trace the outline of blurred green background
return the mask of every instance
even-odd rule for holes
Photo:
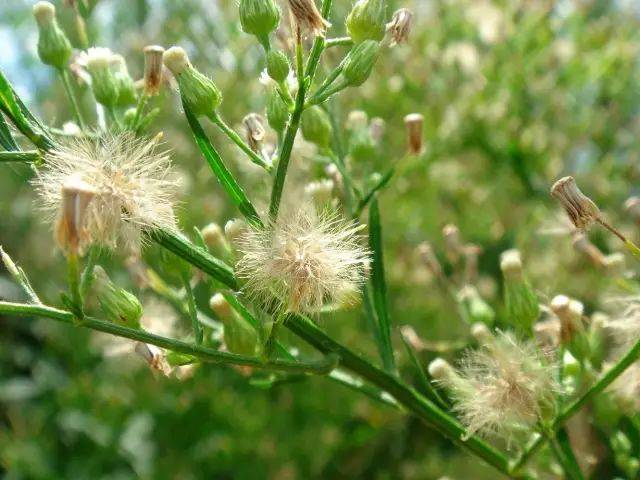
[[[640,9],[634,1],[580,0],[410,0],[389,2],[389,13],[404,5],[415,13],[410,43],[385,50],[364,87],[341,94],[332,103],[341,124],[354,109],[386,120],[384,138],[365,155],[352,155],[352,168],[363,177],[395,165],[398,172],[381,197],[390,306],[394,327],[409,323],[427,341],[464,339],[468,330],[415,253],[416,246],[428,239],[455,280],[457,267],[444,257],[441,228],[450,222],[457,225],[465,242],[482,246],[476,285],[488,302],[501,314],[498,256],[505,248],[519,247],[541,300],[562,292],[583,300],[589,313],[601,307],[602,295],[614,282],[574,251],[546,191],[556,177],[572,173],[614,221],[635,238],[637,229],[622,207],[624,200],[637,191],[640,124],[637,117],[639,101]],[[2,318],[0,325],[0,470],[6,479],[197,479],[318,478],[439,479],[496,478],[496,473],[412,419],[320,377],[263,390],[250,384],[240,371],[205,365],[183,380],[156,376],[134,355],[109,355],[104,340],[83,330],[40,320]],[[142,75],[142,48],[147,44],[182,45],[200,70],[213,77],[225,95],[221,111],[230,124],[238,125],[246,113],[265,111],[265,91],[258,78],[264,66],[263,53],[253,38],[241,32],[234,0],[99,0],[88,26],[93,46],[107,46],[124,56],[135,79]],[[0,165],[0,244],[26,269],[43,298],[55,303],[64,284],[63,260],[38,212],[29,182],[33,172],[25,165]],[[37,33],[29,1],[7,0],[0,3],[0,66],[28,104],[49,124],[60,127],[71,118],[61,84],[51,69],[39,63],[36,52]],[[237,214],[224,197],[192,141],[175,94],[167,89],[155,102],[162,111],[150,132],[162,131],[182,180],[179,217],[185,233],[214,221],[222,224]],[[375,358],[375,346],[359,313],[324,315],[318,322],[342,342]],[[264,207],[268,198],[267,182],[213,127],[207,130],[258,205]],[[419,157],[407,157],[403,117],[413,111],[425,115],[425,153]],[[298,149],[292,174],[300,185],[321,177],[321,171]],[[118,253],[103,255],[102,261],[123,285],[135,288]],[[352,0],[335,0],[330,37],[344,34],[344,20]],[[176,315],[148,292],[139,292],[162,322]],[[72,10],[55,1],[65,31],[76,42]],[[4,271],[0,273],[0,298],[17,299],[21,295]],[[620,248],[604,234],[596,232],[592,239],[606,254]],[[413,377],[396,331],[394,338],[403,377]],[[346,52],[341,46],[328,52],[322,67],[326,72]],[[151,265],[158,266],[158,251],[150,247],[143,258]],[[86,112],[90,112],[90,92],[81,89]],[[424,363],[436,354],[422,351]]]

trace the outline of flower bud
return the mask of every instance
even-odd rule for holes
[[[394,13],[391,22],[387,23],[386,29],[391,35],[391,46],[407,42],[410,33],[412,16],[413,15],[411,11],[405,8],[401,8]]]
[[[495,339],[491,331],[484,322],[477,322],[473,324],[472,323],[470,332],[474,339],[481,345],[488,345]]]
[[[368,79],[377,60],[379,51],[379,43],[373,40],[367,40],[353,47],[345,60],[342,74],[344,78],[349,86],[357,86],[361,85]]]
[[[250,34],[255,35],[261,43],[267,47],[269,43],[268,37],[270,33],[277,29],[280,19],[280,10],[274,0],[240,0],[239,9],[240,23],[244,32]]]
[[[508,320],[517,330],[528,335],[532,334],[532,328],[539,315],[540,310],[538,300],[523,272],[522,263],[519,251],[514,249],[503,252],[501,256],[500,267],[503,274],[504,284],[504,300],[507,312]]]
[[[371,119],[369,128],[371,137],[376,144],[380,143],[385,132],[386,124],[385,120],[379,117],[375,117]]]
[[[32,10],[38,26],[39,36],[37,45],[39,58],[43,63],[59,69],[65,68],[72,53],[72,47],[67,37],[64,32],[59,26],[55,17],[55,8],[50,2],[40,1],[34,5]]]
[[[469,324],[481,323],[489,326],[493,325],[495,318],[495,313],[493,310],[480,295],[475,287],[468,285],[460,290],[457,296],[458,305],[462,318]]]
[[[162,81],[163,55],[165,50],[162,46],[153,45],[144,47],[144,93],[149,96],[154,96],[158,94],[160,90]]]
[[[346,23],[347,31],[355,43],[359,43],[368,40],[380,41],[384,38],[386,27],[386,0],[358,0],[347,17]]]
[[[96,191],[86,183],[74,177],[62,187],[62,205],[55,229],[55,233],[58,244],[64,251],[76,253],[83,249],[88,238],[87,232],[85,230],[85,222],[89,204],[95,195]]]
[[[289,61],[285,53],[279,50],[270,50],[267,55],[267,72],[270,77],[277,82],[284,82],[288,77],[290,69]]]
[[[564,295],[558,295],[551,300],[550,308],[560,321],[561,326],[560,335],[560,342],[564,344],[574,357],[581,361],[587,359],[589,354],[589,345],[583,322],[583,304]]]
[[[192,66],[186,53],[181,47],[174,46],[163,53],[163,61],[165,65],[173,74],[177,80],[181,94],[182,100],[187,108],[196,116],[204,116],[212,114],[219,106],[222,100],[222,95],[212,80],[201,73]]]
[[[320,12],[317,8],[314,0],[288,0],[289,7],[297,25],[301,28],[305,28],[313,33],[315,36],[324,37],[324,32],[331,24],[323,18]]]
[[[209,304],[211,308],[224,326],[224,342],[230,352],[247,355],[254,355],[256,346],[258,342],[257,333],[253,327],[241,316],[235,311],[227,301],[222,294],[218,293],[211,297]]]
[[[411,155],[420,155],[423,151],[423,135],[424,115],[417,113],[413,113],[405,116],[404,121],[407,134],[408,152]]]
[[[317,206],[321,208],[331,201],[334,187],[334,182],[330,179],[324,179],[319,181],[308,183],[304,188],[305,193],[311,198]]]
[[[428,368],[428,373],[434,380],[439,381],[445,381],[453,377],[458,376],[454,368],[445,360],[439,357],[438,357],[429,363]]]
[[[143,310],[142,306],[136,297],[131,293],[119,287],[112,282],[102,267],[96,266],[93,271],[94,279],[94,287],[101,307],[105,316],[109,321],[132,328],[139,328]]]
[[[575,227],[581,230],[586,230],[596,221],[600,218],[600,213],[599,209],[595,203],[581,192],[576,183],[574,177],[568,176],[562,178],[555,182],[550,191],[551,195],[558,200],[568,215]]]
[[[212,222],[203,228],[201,232],[203,238],[205,242],[212,250],[216,252],[227,251],[229,246],[222,229],[218,224]]]
[[[119,92],[119,83],[114,74],[112,67],[112,61],[113,53],[107,48],[92,48],[88,50],[87,70],[91,77],[91,85],[94,96],[97,102],[105,106],[110,107],[115,106],[118,100]]]
[[[118,93],[116,100],[116,105],[121,106],[130,105],[136,101],[136,95],[134,82],[129,73],[124,58],[120,55],[115,54],[111,58],[111,66],[117,87]]]
[[[224,232],[227,240],[233,244],[235,244],[240,237],[247,230],[247,226],[246,222],[240,219],[236,218],[227,221],[224,227]]]
[[[325,148],[329,146],[332,127],[327,113],[320,106],[312,106],[303,113],[301,125],[301,130],[304,138],[308,141],[314,143],[320,147]]]
[[[266,107],[266,114],[269,125],[277,132],[283,132],[289,119],[289,111],[286,104],[277,91],[275,87],[268,92]]]
[[[446,256],[450,262],[457,262],[462,254],[462,244],[458,227],[452,224],[448,224],[443,227],[442,233],[444,240]]]
[[[246,131],[247,143],[254,152],[260,152],[262,141],[264,140],[265,134],[262,117],[255,113],[249,113],[242,121]]]

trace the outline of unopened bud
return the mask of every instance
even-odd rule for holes
[[[365,111],[359,110],[354,110],[349,112],[346,122],[346,129],[353,131],[362,130],[366,128],[368,123],[368,116]]]
[[[163,61],[165,65],[173,74],[177,80],[181,94],[182,100],[187,108],[196,116],[204,116],[213,114],[220,104],[222,100],[222,95],[212,80],[201,73],[192,66],[184,49],[174,46],[163,53]]]
[[[115,77],[112,68],[112,61],[113,53],[107,48],[90,48],[88,52],[87,69],[91,77],[91,85],[94,96],[97,102],[108,107],[112,107],[116,105],[119,93],[118,88],[118,82]]]
[[[345,60],[342,74],[348,86],[358,86],[363,84],[369,77],[377,60],[379,51],[379,43],[373,40],[367,40],[355,46],[350,52]]]
[[[320,106],[313,106],[304,111],[301,124],[301,130],[304,138],[308,141],[316,144],[321,148],[325,148],[329,146],[332,129],[330,120],[326,112]]]
[[[550,308],[560,321],[561,326],[560,333],[560,342],[565,345],[574,356],[580,360],[586,359],[589,352],[588,340],[585,334],[585,330],[583,320],[583,313],[584,309],[583,304],[564,295],[558,295],[551,300]]]
[[[484,322],[475,322],[471,327],[471,334],[477,342],[481,345],[487,345],[491,343],[494,339],[493,335],[491,331]]]
[[[501,256],[500,267],[502,271],[504,280],[504,300],[507,312],[508,320],[517,330],[526,335],[532,334],[532,328],[540,313],[540,309],[537,297],[523,273],[522,261],[518,250],[513,249],[503,252]]]
[[[61,194],[62,198],[62,203],[61,210],[56,225],[55,233],[58,244],[64,251],[75,253],[84,248],[84,244],[88,237],[85,228],[85,222],[87,215],[88,206],[96,193],[88,184],[78,179],[72,179],[63,186]]]
[[[412,113],[404,117],[404,121],[407,134],[408,152],[411,155],[420,155],[423,151],[423,135],[424,115],[417,113]]]
[[[386,29],[391,34],[391,46],[407,42],[410,32],[413,13],[411,11],[405,8],[401,8],[394,13],[391,21],[387,24]]]
[[[384,135],[386,128],[386,124],[385,120],[379,117],[375,117],[371,119],[369,128],[370,132],[370,135],[372,139],[376,144],[380,143]]]
[[[96,266],[93,271],[94,279],[94,287],[100,304],[106,319],[112,322],[132,328],[139,328],[143,310],[142,306],[136,297],[131,293],[113,283],[102,267]]]
[[[595,245],[591,243],[586,235],[580,231],[578,231],[573,234],[573,246],[576,251],[586,256],[596,267],[600,268],[605,265],[605,256]]]
[[[386,0],[358,0],[353,7],[346,20],[346,24],[347,30],[354,42],[359,43],[368,40],[373,40],[378,41],[382,40],[385,34],[386,12]]]
[[[277,82],[280,83],[285,81],[289,75],[290,69],[289,61],[285,53],[279,50],[270,50],[267,55],[267,72],[270,77]]]
[[[221,251],[226,251],[228,248],[228,244],[224,234],[221,227],[216,223],[210,223],[202,229],[201,233],[203,238],[205,242],[212,250],[220,252]]]
[[[422,242],[417,248],[417,252],[420,258],[423,263],[432,274],[436,277],[443,277],[444,273],[442,267],[435,254],[431,245],[427,242]]]
[[[229,351],[240,354],[249,355],[254,355],[258,339],[256,330],[241,316],[235,311],[221,293],[217,293],[211,297],[209,304],[211,308],[224,326],[224,341]]]
[[[277,132],[283,132],[289,119],[289,111],[286,104],[275,87],[268,92],[266,107],[266,114],[269,125]]]
[[[458,227],[452,224],[448,224],[443,227],[442,233],[444,240],[445,248],[445,252],[448,259],[452,262],[457,262],[459,259],[462,252],[462,245],[460,237],[460,233]]]
[[[576,183],[574,177],[568,176],[562,178],[555,182],[550,191],[551,195],[558,200],[568,215],[575,227],[581,230],[587,229],[596,221],[600,218],[600,212],[596,204],[581,192]]]
[[[428,368],[428,373],[434,380],[439,381],[445,381],[457,375],[456,374],[455,369],[445,360],[439,357],[438,357],[429,363]]]
[[[116,105],[123,106],[131,104],[135,102],[136,96],[134,82],[128,71],[124,57],[116,54],[111,57],[111,66],[117,87],[118,93],[116,100]]]
[[[314,34],[314,36],[324,37],[325,30],[331,25],[328,21],[323,18],[316,5],[314,0],[288,0],[290,10],[299,28],[306,29]]]
[[[144,93],[149,96],[154,96],[158,94],[160,90],[162,82],[163,55],[165,50],[162,46],[152,45],[144,48]]]
[[[461,315],[466,322],[471,325],[480,322],[486,325],[493,325],[495,317],[495,313],[493,310],[480,295],[475,287],[468,285],[460,290],[457,296],[457,301]]]
[[[61,70],[65,68],[72,53],[72,47],[67,37],[64,32],[59,26],[55,17],[55,7],[50,2],[40,1],[34,5],[32,10],[38,26],[39,35],[37,48],[39,57],[43,63],[54,67]]]
[[[246,131],[247,142],[250,148],[255,152],[259,152],[265,136],[265,131],[263,125],[263,120],[261,116],[255,113],[250,113],[241,121]]]
[[[423,339],[419,336],[413,327],[409,325],[402,325],[400,329],[401,334],[404,339],[412,348],[418,352],[425,350],[427,346]]]
[[[267,48],[269,44],[268,35],[277,29],[280,19],[280,10],[274,0],[240,0],[239,7],[239,14],[242,30],[246,33],[256,36],[261,43]]]

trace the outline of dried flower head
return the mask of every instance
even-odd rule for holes
[[[316,5],[314,0],[288,0],[289,7],[298,27],[306,29],[310,31],[316,36],[324,37],[325,30],[332,25],[326,20],[322,16]]]
[[[316,214],[311,210],[300,209],[290,214],[282,214],[275,224],[262,229],[250,229],[239,238],[238,249],[242,256],[236,267],[238,276],[246,280],[246,292],[262,304],[275,301],[290,311],[314,312],[326,303],[335,300],[337,295],[348,287],[358,288],[365,278],[364,265],[368,258],[368,251],[361,246],[357,233],[362,228],[346,222],[334,214]]]
[[[254,113],[250,113],[243,118],[242,123],[245,128],[246,132],[247,143],[254,152],[259,152],[261,149],[263,141],[265,137],[265,130],[263,124],[264,122],[262,117],[258,114]]]
[[[146,139],[137,139],[129,134],[106,135],[97,139],[74,139],[49,152],[45,158],[46,167],[41,169],[33,182],[39,195],[42,208],[52,220],[57,218],[61,211],[65,217],[68,186],[81,183],[83,190],[91,190],[94,194],[83,215],[82,230],[80,235],[81,247],[96,244],[112,247],[120,245],[130,249],[140,243],[142,231],[147,228],[177,229],[172,205],[176,184],[170,177],[170,160],[166,152],[156,152],[157,142]],[[57,229],[60,236],[60,225]]]
[[[76,177],[72,177],[62,186],[61,197],[61,206],[56,223],[55,230],[55,236],[58,244],[63,250],[78,253],[86,244],[89,237],[86,227],[86,220],[88,207],[96,192],[89,184]]]
[[[508,439],[521,428],[529,428],[541,419],[546,418],[553,413],[555,395],[558,390],[554,369],[532,342],[519,340],[510,333],[499,332],[477,350],[470,351],[463,360],[457,372],[448,371],[440,380],[450,391],[461,420],[467,428],[467,436],[478,432],[485,435],[494,435]]]
[[[413,15],[411,11],[405,8],[401,8],[394,13],[391,20],[386,26],[387,32],[389,32],[391,36],[391,46],[407,42],[410,33],[412,17]]]
[[[144,57],[145,61],[144,66],[144,90],[146,95],[153,96],[159,93],[162,82],[163,56],[165,49],[161,46],[152,45],[144,47]]]
[[[595,203],[581,192],[576,183],[574,177],[568,176],[562,178],[555,182],[550,191],[551,195],[558,200],[568,215],[575,227],[581,230],[586,230],[595,222],[600,219],[600,211]]]
[[[408,143],[408,152],[412,155],[420,155],[423,150],[423,135],[424,115],[417,113],[412,113],[404,117],[404,120],[406,128]]]

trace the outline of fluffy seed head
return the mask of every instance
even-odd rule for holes
[[[246,280],[246,292],[259,302],[266,303],[274,301],[290,311],[315,312],[327,302],[335,301],[337,296],[347,288],[358,289],[364,280],[364,265],[368,258],[368,252],[360,244],[357,233],[361,228],[346,222],[335,215],[329,214],[318,215],[312,210],[301,209],[289,214],[282,215],[275,224],[262,229],[248,229],[238,241],[238,249],[243,256],[236,267],[238,276]]]
[[[314,0],[288,0],[290,10],[298,26],[308,30],[316,36],[324,37],[325,30],[332,25],[326,20],[322,16],[316,5]]]
[[[477,350],[469,352],[462,362],[456,375],[447,374],[441,381],[450,390],[457,411],[461,420],[467,428],[467,436],[477,432],[487,435],[496,435],[507,439],[520,428],[529,428],[539,420],[553,413],[555,393],[558,389],[554,368],[548,363],[533,343],[518,340],[513,334],[500,332],[492,340]]]
[[[82,247],[98,244],[114,248],[119,245],[131,249],[140,243],[142,230],[149,228],[177,229],[172,205],[176,184],[170,177],[170,159],[165,152],[156,152],[156,142],[145,139],[136,139],[131,134],[106,135],[97,139],[78,138],[61,145],[47,154],[45,158],[46,167],[41,169],[33,182],[39,195],[42,210],[54,221],[62,213],[64,219],[70,186],[82,186],[76,191],[92,191],[94,196],[83,214],[80,239]]]
[[[595,203],[581,192],[576,183],[574,177],[568,176],[562,178],[555,182],[550,191],[551,195],[559,201],[576,228],[583,230],[588,229],[594,222],[600,218],[600,213],[599,209]]]

